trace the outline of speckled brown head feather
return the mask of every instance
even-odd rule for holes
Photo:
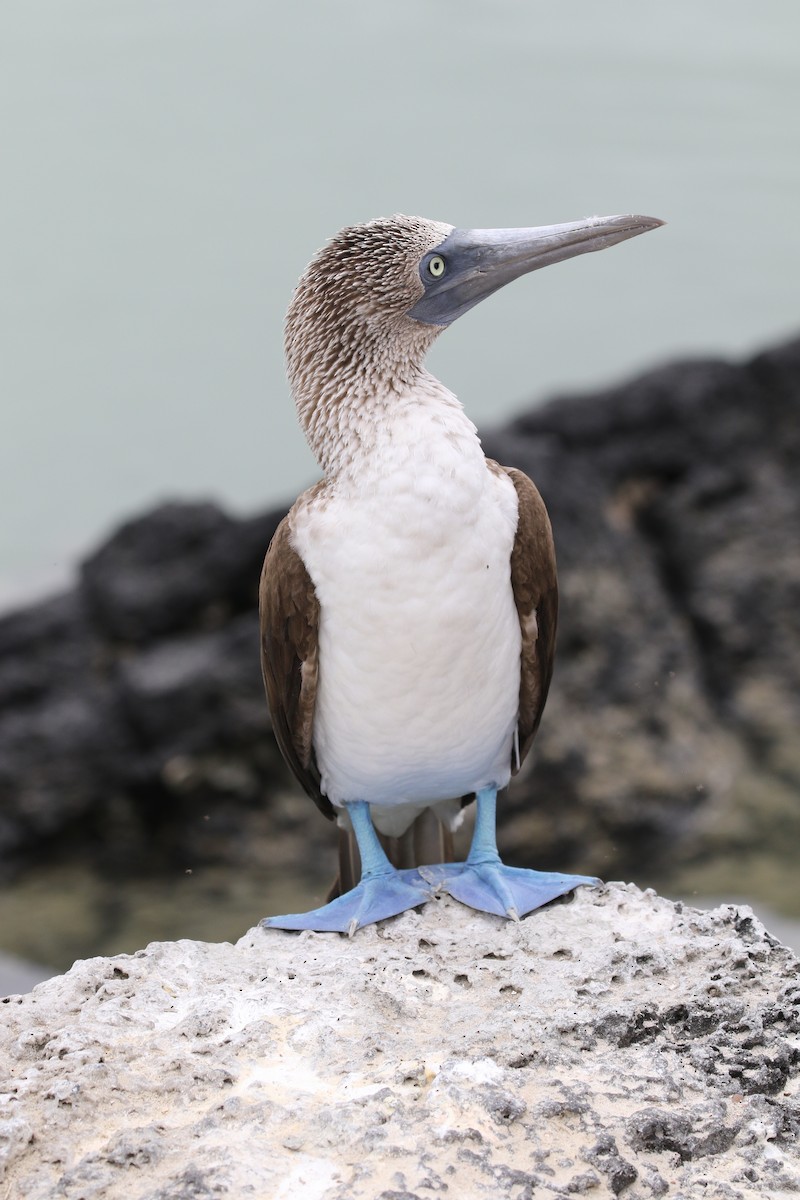
[[[335,472],[343,440],[359,436],[359,405],[375,395],[413,387],[426,353],[442,328],[411,319],[407,313],[424,291],[419,274],[420,259],[453,229],[450,225],[417,217],[398,214],[342,229],[312,259],[300,280],[288,308],[285,325],[285,350],[288,376],[301,425],[317,460],[329,477]]]

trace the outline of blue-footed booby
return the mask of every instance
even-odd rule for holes
[[[524,761],[538,727],[551,679],[557,615],[557,576],[551,528],[543,501],[530,478],[485,458],[476,429],[453,394],[423,366],[426,352],[443,329],[501,286],[538,268],[624,241],[663,224],[644,216],[615,216],[523,229],[463,229],[421,218],[397,215],[342,229],[310,262],[291,300],[284,329],[288,376],[303,431],[325,476],[301,496],[278,528],[267,553],[260,590],[262,662],[273,726],[281,751],[299,781],[324,814],[352,829],[362,864],[359,884],[312,912],[265,918],[268,928],[349,931],[422,904],[440,889],[476,909],[516,918],[594,878],[507,867],[498,856],[495,831],[496,797]],[[426,809],[452,829],[473,796],[477,803],[475,830],[466,862],[396,869],[375,832],[399,838]]]

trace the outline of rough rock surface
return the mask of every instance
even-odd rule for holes
[[[0,1121],[1,1195],[29,1200],[208,1200],[224,1196],[321,1200],[420,1200],[433,1194],[467,1197],[717,1198],[776,1197],[800,1192],[800,964],[744,909],[692,910],[621,884],[549,906],[517,925],[472,912],[446,899],[347,937],[252,930],[237,944],[156,943],[131,956],[89,960],[0,1008],[0,1063],[5,1070]]]
[[[800,344],[799,340],[739,366],[713,360],[674,364],[602,394],[561,399],[484,438],[487,452],[530,473],[544,494],[556,532],[562,601],[555,678],[534,753],[502,806],[501,849],[513,862],[651,880],[683,870],[685,886],[716,892],[747,889],[781,909],[800,911],[800,878],[793,849],[800,838],[800,472]],[[280,513],[236,521],[209,504],[172,504],[129,523],[83,565],[79,586],[70,594],[0,620],[0,872],[14,870],[49,846],[115,873],[135,866],[162,869],[217,862],[259,871],[283,863],[304,871],[333,844],[333,830],[293,788],[269,735],[258,662],[255,602],[262,557]]]

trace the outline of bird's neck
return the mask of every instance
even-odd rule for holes
[[[290,379],[299,417],[305,436],[327,478],[346,485],[349,479],[361,486],[372,477],[376,482],[398,471],[407,472],[419,465],[440,463],[444,469],[450,469],[450,459],[483,458],[477,431],[455,396],[421,364],[417,356],[398,358],[372,356],[368,359],[336,364],[336,370],[320,370],[320,359],[314,372],[292,371],[290,362]]]

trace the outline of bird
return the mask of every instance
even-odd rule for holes
[[[618,215],[529,228],[471,229],[399,213],[341,229],[312,259],[294,291],[285,320],[286,372],[300,423],[323,477],[299,497],[275,532],[264,562],[259,595],[262,669],[273,729],[283,757],[308,795],[353,838],[361,877],[316,910],[264,918],[264,928],[348,932],[419,906],[443,891],[473,909],[515,920],[579,886],[600,883],[593,877],[509,867],[500,860],[496,839],[496,798],[523,763],[538,729],[552,675],[558,604],[556,562],[550,521],[539,491],[525,474],[486,458],[475,426],[454,394],[425,368],[425,354],[445,328],[504,285],[542,267],[633,238],[665,223],[646,216]],[[386,839],[407,839],[413,825],[435,817],[445,831],[457,828],[465,805],[475,799],[477,815],[467,860],[396,866],[385,851]]]

